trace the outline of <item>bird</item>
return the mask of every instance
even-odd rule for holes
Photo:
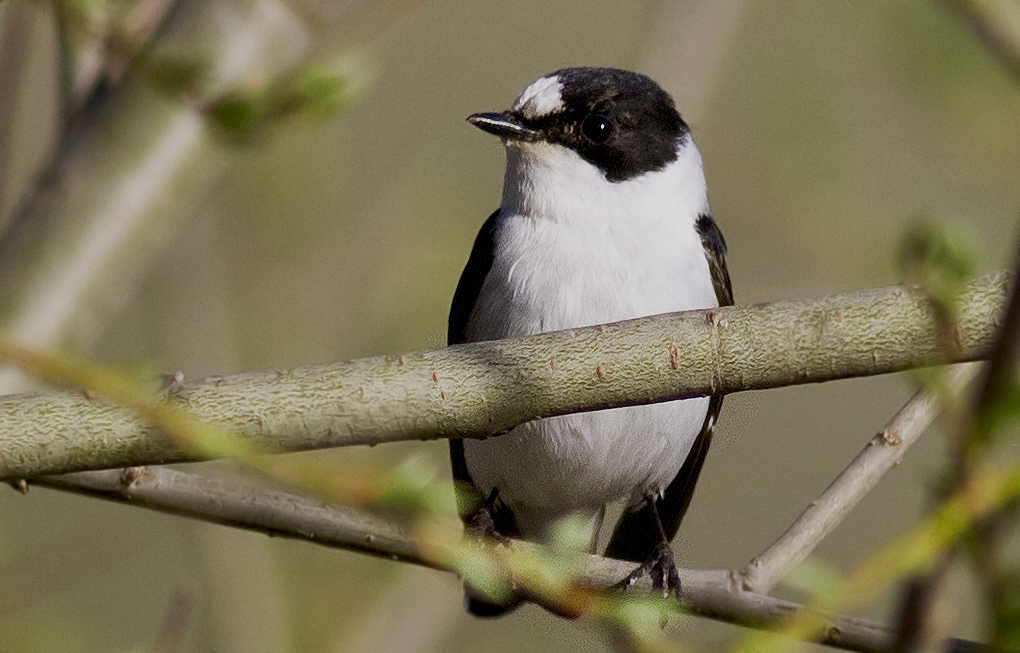
[[[448,345],[510,338],[678,311],[713,308],[734,303],[723,236],[710,214],[701,156],[670,95],[646,75],[615,68],[577,67],[554,71],[526,86],[508,111],[470,115],[469,123],[499,138],[505,147],[506,165],[500,206],[482,225],[455,291],[448,322]],[[458,488],[458,510],[468,530],[498,537],[541,541],[559,519],[575,513],[591,518],[596,537],[607,505],[623,500],[625,508],[609,539],[604,555],[640,564],[620,585],[625,588],[647,573],[656,590],[679,595],[680,582],[670,544],[686,511],[709,448],[723,396],[711,396],[550,417],[525,423],[494,439],[449,439],[452,473]],[[467,587],[465,609],[479,617],[498,617],[524,602],[522,595],[498,599]]]

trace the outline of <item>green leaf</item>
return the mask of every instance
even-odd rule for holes
[[[974,276],[981,257],[977,239],[974,233],[956,223],[937,221],[924,216],[916,216],[909,223],[900,241],[898,252],[898,262],[901,272],[907,281],[921,285],[938,305],[950,316],[955,315],[958,300],[968,281]]]
[[[283,117],[299,116],[320,119],[329,117],[344,107],[350,96],[350,86],[346,77],[321,66],[312,65],[298,71],[282,81],[278,88],[273,92],[273,101],[276,115]]]
[[[219,128],[219,131],[231,141],[240,143],[249,142],[262,132],[265,126],[270,112],[264,96],[258,91],[234,91],[223,96],[208,106],[207,114],[213,125]]]
[[[830,566],[815,558],[808,558],[795,567],[784,580],[785,583],[808,592],[814,596],[829,599],[838,595],[843,588],[843,580],[836,570]]]

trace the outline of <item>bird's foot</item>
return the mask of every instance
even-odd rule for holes
[[[475,546],[482,547],[488,543],[509,546],[513,539],[497,530],[492,511],[495,498],[495,490],[488,500],[479,504],[474,510],[462,516],[466,534],[475,540]],[[495,599],[465,583],[465,609],[475,616],[486,618],[498,617],[517,608],[524,602],[524,597],[511,589],[509,595]]]
[[[498,544],[508,545],[513,539],[497,530],[490,509],[485,505],[480,505],[470,513],[464,516],[463,519],[467,533],[479,539],[487,539]]]
[[[667,599],[671,592],[679,598],[681,590],[681,585],[673,553],[668,542],[661,542],[655,548],[649,558],[626,577],[613,587],[626,590],[643,577],[647,575],[651,578],[653,590],[662,592],[663,597]]]

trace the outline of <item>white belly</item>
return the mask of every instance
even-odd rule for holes
[[[635,504],[648,494],[660,494],[673,479],[688,454],[704,420],[708,404],[707,397],[653,405],[619,408],[591,413],[567,415],[527,423],[500,437],[483,441],[465,440],[465,456],[470,475],[486,497],[495,486],[500,500],[512,509],[524,537],[537,537],[553,521],[573,511],[593,512],[614,501],[625,497]]]
[[[519,336],[675,311],[714,307],[717,302],[694,218],[652,221],[635,230],[632,225],[580,225],[512,216],[504,220],[496,234],[498,252],[483,287],[468,329],[468,339],[475,341]],[[498,438],[464,441],[465,459],[470,475],[485,497],[496,487],[500,501],[513,510],[524,537],[535,537],[554,520],[576,510],[592,511],[623,497],[635,503],[648,493],[659,493],[674,479],[699,432],[707,410],[708,397],[687,400],[555,417],[525,424]]]

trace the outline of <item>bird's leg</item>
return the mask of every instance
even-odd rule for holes
[[[492,513],[497,496],[497,489],[493,488],[488,497],[478,503],[472,511],[462,517],[466,531],[471,535],[480,538],[486,538],[501,544],[510,544],[511,538],[497,530]]]
[[[681,591],[681,585],[672,549],[658,513],[654,497],[648,497],[650,511],[660,536],[660,541],[645,561],[614,587],[621,589],[627,589],[645,575],[651,576],[653,591],[662,591],[664,599],[672,592],[678,598]]]

